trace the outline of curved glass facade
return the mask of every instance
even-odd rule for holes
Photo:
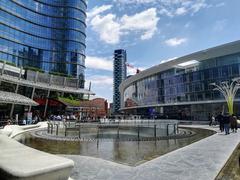
[[[190,104],[193,102],[210,101],[214,103],[214,100],[224,100],[223,96],[217,91],[212,90],[213,87],[208,84],[226,81],[230,81],[236,77],[240,77],[240,53],[233,54],[224,56],[200,61],[195,65],[190,68],[183,68],[175,67],[166,71],[158,73],[140,80],[136,81],[125,89],[123,94],[124,96],[123,98],[124,102],[123,104],[124,108],[143,106],[154,107],[168,106],[180,104]],[[239,90],[236,98],[240,98],[240,93]],[[152,111],[148,109],[147,111]]]
[[[5,60],[19,66],[30,66],[45,70],[47,72],[56,72],[84,79],[85,59],[85,39],[86,37],[85,32],[86,26],[85,22],[86,16],[86,10],[87,6],[85,0],[17,0],[0,0],[0,60]]]

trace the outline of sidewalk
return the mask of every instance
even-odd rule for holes
[[[184,127],[200,128],[216,130],[218,133],[197,142],[174,151],[147,162],[136,167],[132,167],[96,158],[74,155],[63,155],[75,161],[75,166],[74,171],[72,174],[72,178],[77,179],[87,179],[128,180],[150,180],[154,179],[169,180],[193,180],[191,179],[200,180],[214,180],[214,179],[220,171],[240,141],[240,132],[227,135],[218,132],[218,127],[212,127],[201,125],[189,125]]]

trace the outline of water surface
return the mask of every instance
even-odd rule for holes
[[[199,129],[183,128],[189,130],[194,131],[196,134],[190,137],[177,139],[173,139],[153,141],[120,141],[114,140],[76,141],[78,142],[70,141],[62,141],[48,140],[32,136],[31,133],[22,134],[16,137],[18,141],[30,147],[43,151],[54,154],[65,154],[89,156],[100,158],[111,161],[132,166],[135,166],[142,163],[162,155],[200,140],[214,134],[214,132],[209,130]]]

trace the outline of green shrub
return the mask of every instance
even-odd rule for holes
[[[74,78],[70,75],[68,75],[63,73],[51,71],[50,73],[49,71],[49,74],[56,75],[56,76],[60,76],[70,78]]]
[[[46,72],[43,70],[35,67],[27,66],[23,68],[26,70],[37,71],[42,73]]]

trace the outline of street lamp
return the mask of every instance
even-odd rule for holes
[[[230,84],[228,81],[220,82],[219,84],[213,83],[208,84],[215,87],[213,90],[216,91],[218,91],[222,93],[227,103],[228,107],[229,114],[233,115],[233,105],[235,96],[237,92],[240,87],[240,85],[238,81],[240,80],[240,78],[234,78]]]

